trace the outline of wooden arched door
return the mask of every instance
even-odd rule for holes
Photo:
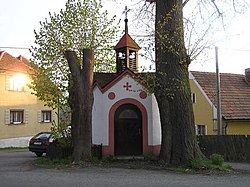
[[[136,106],[132,104],[125,104],[123,105],[122,105],[118,108],[117,109],[115,113],[114,137],[115,155],[118,156],[131,156],[142,155],[142,131],[142,114],[139,108]]]

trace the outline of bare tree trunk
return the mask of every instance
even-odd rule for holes
[[[92,90],[93,82],[94,55],[93,50],[87,49],[83,49],[83,61],[82,66],[74,51],[66,51],[65,54],[70,69],[71,75],[71,79],[69,91],[69,101],[72,113],[71,116],[72,131],[73,147],[74,147],[73,152],[73,161],[78,164],[80,160],[89,160],[91,157],[92,132],[92,117],[93,95],[93,88]]]
[[[190,64],[190,59],[186,52],[184,40],[183,15],[182,6],[182,0],[166,0],[168,1],[158,0],[156,3],[156,74],[158,82],[155,94],[159,105],[162,133],[162,137],[160,159],[161,160],[168,164],[179,165],[185,165],[189,164],[191,160],[198,156],[202,156],[202,154],[197,143],[195,133],[194,119],[191,98],[191,91],[189,83],[188,65]]]

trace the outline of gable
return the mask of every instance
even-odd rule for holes
[[[117,85],[118,83],[121,84],[122,81],[123,86],[119,85],[121,86],[119,87],[128,89],[130,91],[134,91],[138,88],[136,87],[145,87],[139,83],[139,78],[135,73],[128,69],[123,72],[119,74],[115,73],[95,73],[95,80],[94,87],[98,87],[103,93],[110,89],[111,88]],[[133,86],[129,84],[129,82],[124,83],[124,79],[125,79],[128,81],[129,78],[131,83],[131,81],[137,86]],[[136,80],[137,78],[138,80]]]

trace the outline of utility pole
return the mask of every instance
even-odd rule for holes
[[[216,45],[215,50],[216,66],[216,80],[217,90],[216,88],[217,92],[217,135],[220,135],[221,133],[221,98],[220,83],[219,65],[218,64],[218,48]]]

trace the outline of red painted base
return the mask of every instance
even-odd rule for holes
[[[155,145],[151,146],[148,146],[142,150],[145,150],[143,151],[143,155],[147,154],[151,154],[157,156],[159,155],[160,151],[160,149],[161,145]],[[114,152],[112,148],[109,146],[103,146],[102,149],[102,155],[105,156],[114,156]]]

